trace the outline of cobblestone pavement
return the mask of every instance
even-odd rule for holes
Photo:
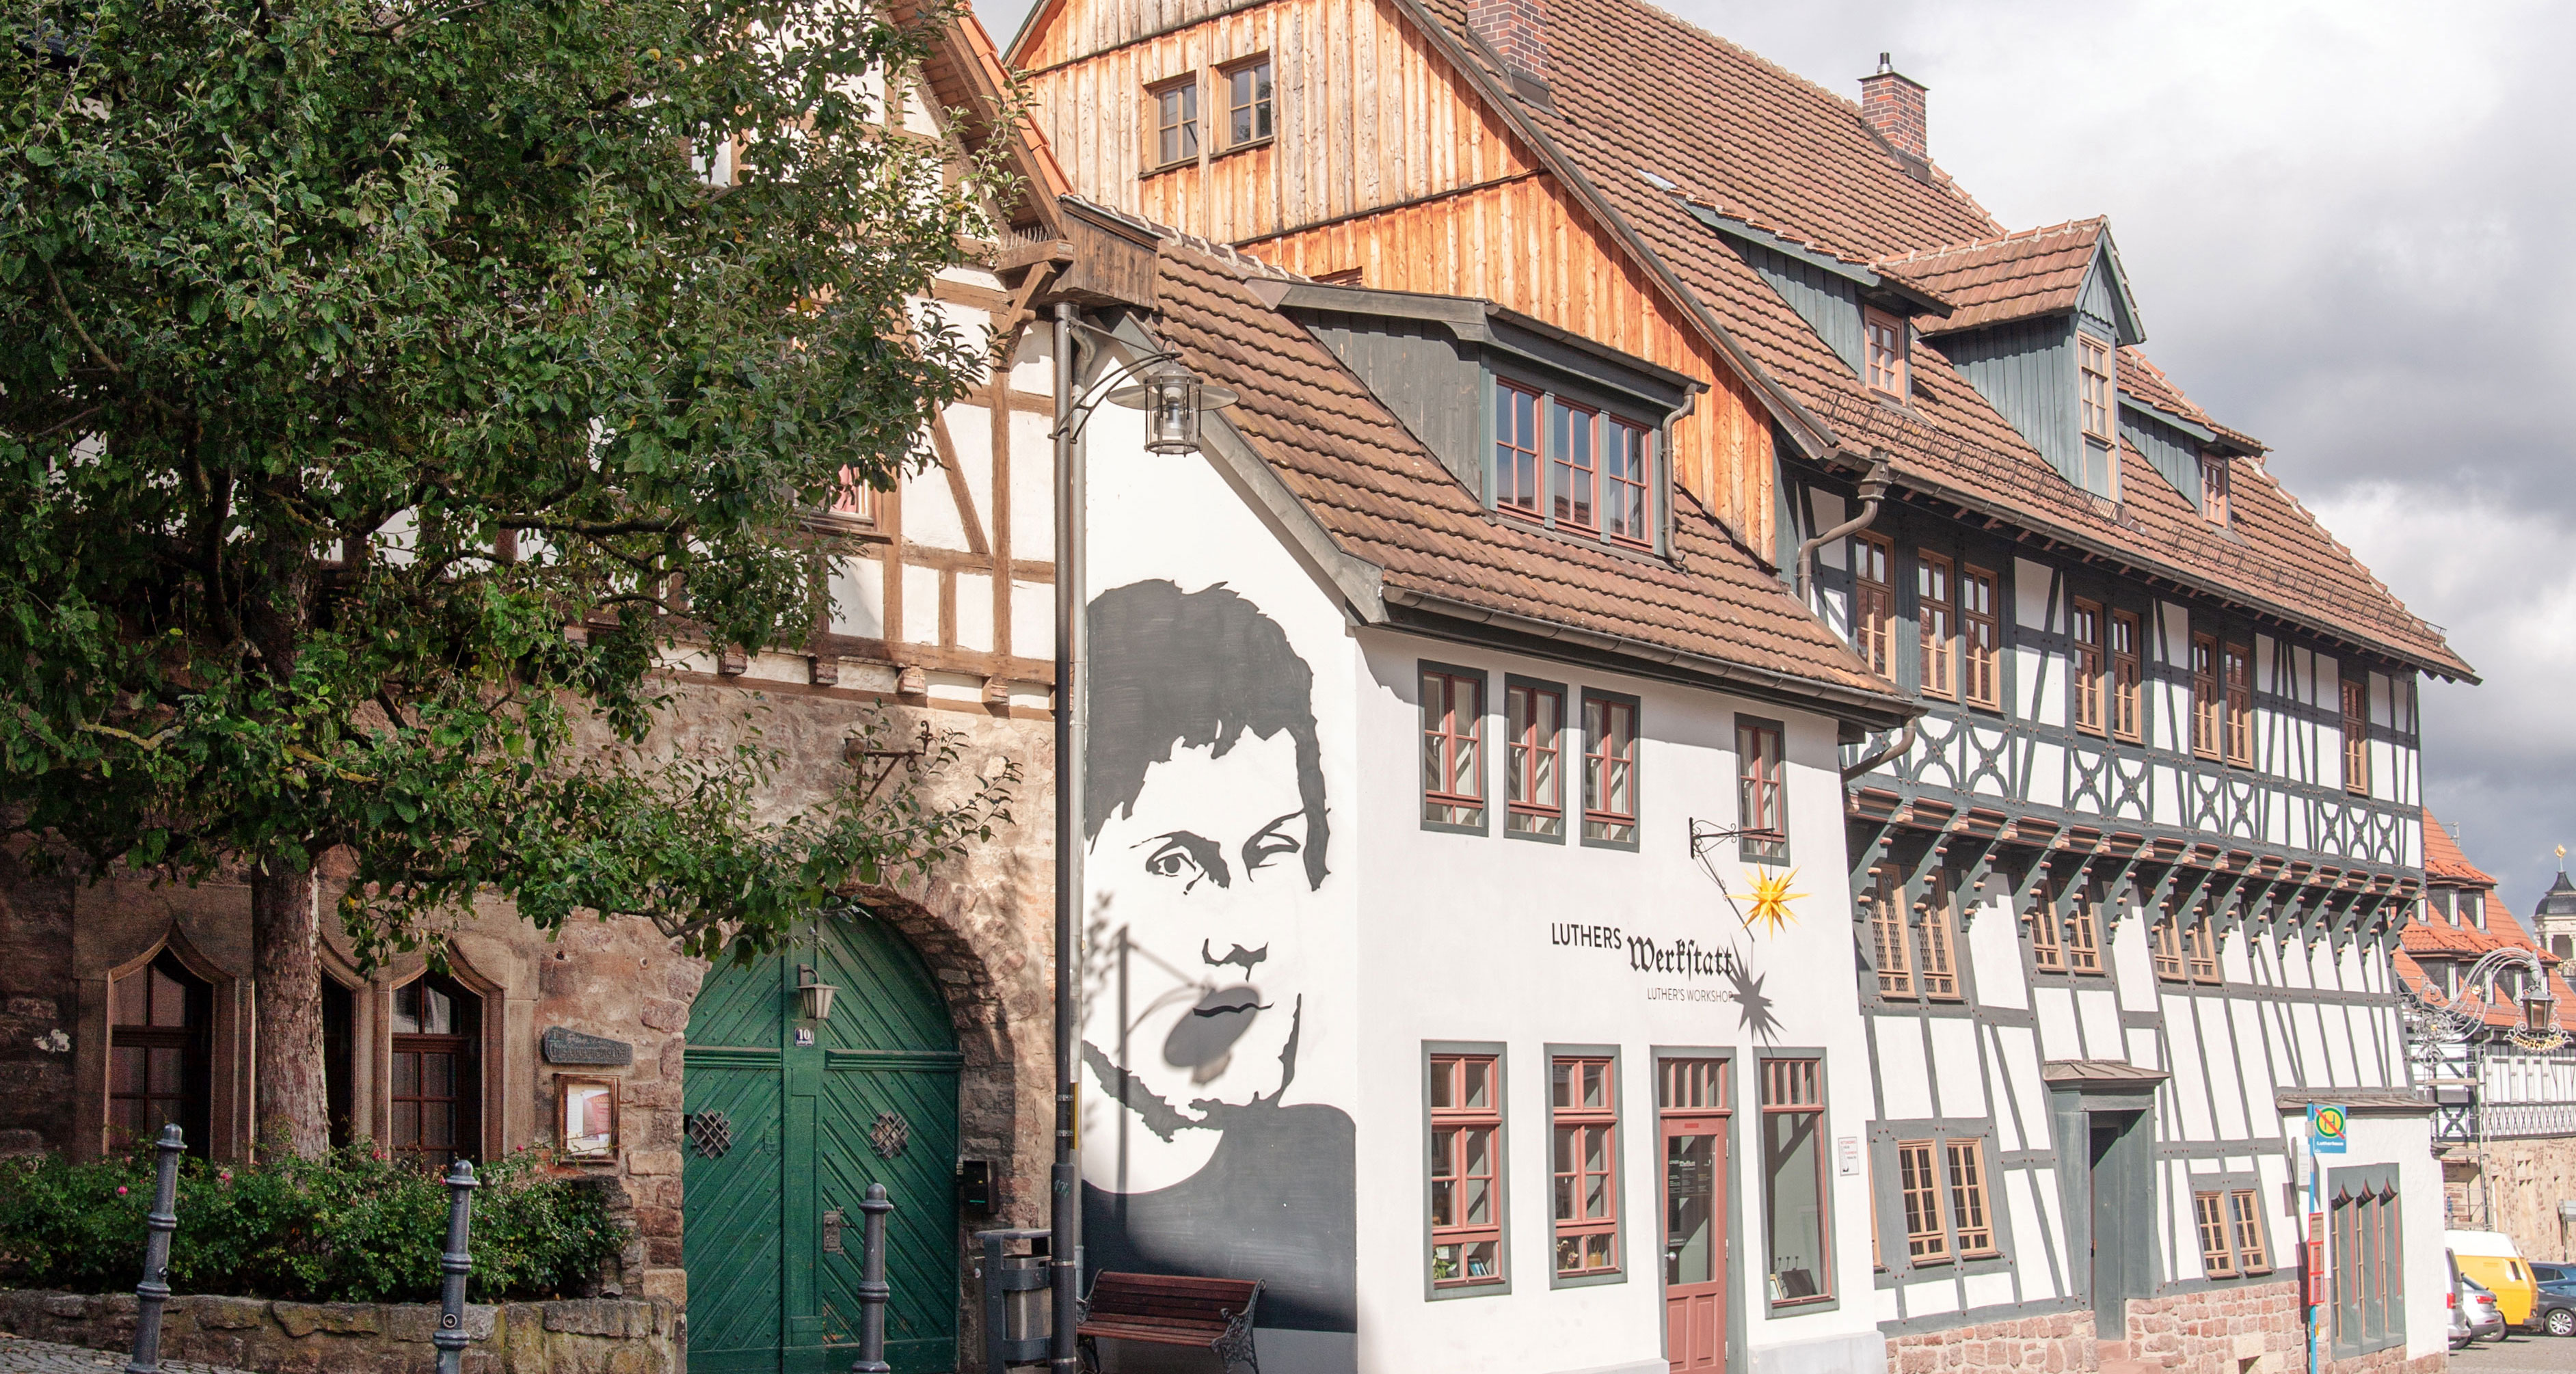
[[[131,1352],[111,1352],[25,1339],[0,1333],[0,1374],[94,1374],[125,1369]],[[165,1359],[160,1364],[165,1374],[248,1374],[228,1367]]]

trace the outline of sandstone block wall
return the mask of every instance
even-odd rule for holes
[[[1889,1374],[1953,1374],[1957,1371],[2024,1371],[2028,1374],[2076,1374],[2110,1367],[2161,1369],[2176,1374],[2304,1374],[2307,1349],[2296,1278],[2130,1301],[2124,1342],[2097,1340],[2093,1312],[2085,1310],[2053,1312],[1945,1330],[1898,1336],[1889,1341]],[[2409,1361],[2403,1345],[2348,1360],[2321,1359],[2320,1374],[2435,1374],[2447,1366],[2441,1354]]]
[[[2576,1227],[2560,1222],[2559,1203],[2576,1200],[2576,1136],[2491,1140],[2482,1147],[2451,1147],[2443,1156],[2445,1195],[2451,1228],[2504,1231],[2526,1258],[2547,1262],[2576,1262]]]
[[[439,1310],[432,1304],[299,1303],[209,1295],[172,1297],[164,1309],[161,1354],[167,1357],[282,1374],[434,1374],[436,1350],[430,1341]],[[462,1361],[468,1374],[681,1374],[685,1367],[685,1320],[668,1300],[598,1300],[468,1306],[465,1326],[473,1341]],[[0,1289],[0,1332],[111,1351],[131,1349],[139,1303],[131,1294],[92,1295]]]

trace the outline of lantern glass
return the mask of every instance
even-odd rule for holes
[[[803,1019],[818,1021],[828,1020],[834,1005],[838,989],[834,986],[820,982],[812,965],[799,965],[797,993]]]
[[[2552,1028],[2554,1016],[2554,998],[2535,996],[2526,1001],[2525,1008],[2527,1029],[2534,1032],[2546,1032]]]
[[[1201,382],[1185,369],[1175,365],[1159,369],[1146,381],[1147,450],[1162,454],[1183,454],[1198,451]]]

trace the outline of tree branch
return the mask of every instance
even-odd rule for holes
[[[127,376],[124,369],[108,356],[80,322],[69,301],[58,276],[49,264],[45,269],[54,299],[64,318],[95,360],[112,374],[120,378]]]

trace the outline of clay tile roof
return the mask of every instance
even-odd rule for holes
[[[2472,960],[2508,942],[2470,926],[2455,926],[2440,920],[2413,920],[2399,929],[2401,948],[2408,953],[2420,957]]]
[[[1199,374],[1240,394],[1225,418],[1344,552],[1378,567],[1390,601],[1406,593],[1560,626],[1628,646],[1716,661],[1777,682],[1779,690],[1815,694],[1891,721],[1915,713],[1895,685],[1874,675],[1706,510],[1680,494],[1670,563],[1618,553],[1517,525],[1487,510],[1328,349],[1292,319],[1265,306],[1244,281],[1252,267],[1167,234],[1161,249],[1157,335]]]
[[[2498,881],[2472,864],[2447,830],[2427,808],[2423,817],[2423,867],[2428,881],[2453,886],[2477,887],[2492,890]],[[2497,906],[2493,911],[2510,921],[2511,913]]]
[[[1549,0],[1549,101],[1520,101],[1490,68],[1480,79],[1545,141],[1540,151],[1604,200],[1620,225],[1715,320],[1762,384],[1849,453],[1885,451],[1898,482],[1909,489],[2449,677],[2475,677],[2437,628],[2411,613],[2255,461],[2234,463],[2232,528],[2213,529],[2141,459],[2124,458],[2125,506],[2111,510],[2068,483],[1930,343],[1918,348],[1910,405],[1883,403],[1697,210],[1700,205],[1841,261],[1889,264],[1920,255],[1917,272],[1990,244],[2036,274],[1986,282],[2000,308],[2028,309],[2023,292],[2054,299],[2063,277],[2054,249],[2101,232],[2099,220],[2014,236],[1935,166],[1900,157],[1863,121],[1855,104],[1641,0]],[[2132,395],[2258,451],[2261,446],[2209,421],[2160,371],[2136,370]],[[1473,56],[1483,51],[1465,25],[1464,0],[1402,0],[1420,6]]]
[[[1953,305],[1948,318],[1922,320],[1925,332],[1951,332],[2073,310],[2095,257],[2107,221],[2096,218],[1881,258],[1871,265],[1876,270],[1926,290]]]

